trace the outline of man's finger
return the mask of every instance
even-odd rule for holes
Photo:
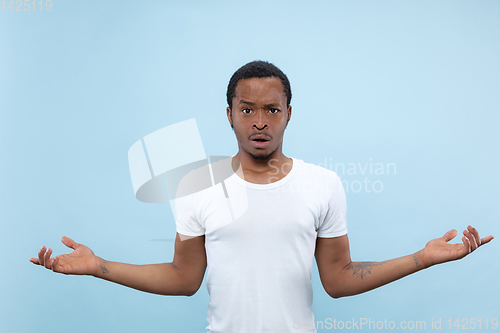
[[[63,236],[61,240],[63,244],[70,248],[75,249],[77,248],[79,244],[75,242],[75,241],[68,237],[64,236]]]
[[[475,238],[468,230],[464,230],[463,234],[466,236],[470,244],[471,248],[471,252],[475,250],[478,246],[478,244],[476,242]]]
[[[481,244],[481,239],[478,232],[475,228],[470,225],[468,225],[467,229],[474,237],[478,248]]]
[[[495,238],[491,235],[490,235],[488,236],[487,236],[483,238],[479,241],[481,241],[481,244],[479,245],[483,245],[489,242],[493,239]]]
[[[31,261],[34,265],[35,264],[39,265],[39,259],[37,258],[30,258],[30,263]]]
[[[49,248],[45,253],[44,258],[44,264],[45,268],[50,269],[51,269],[51,261],[50,256],[52,252],[53,251]]]
[[[42,246],[38,253],[39,263],[39,264],[43,266],[44,264],[44,258],[45,250],[45,246]]]
[[[466,237],[464,236],[463,235],[462,239],[464,246],[464,250],[465,254],[467,254],[471,253],[471,249],[470,244]]]
[[[59,260],[59,256],[57,256],[53,259],[52,264],[52,269],[54,272],[58,272],[57,271]]]
[[[454,238],[457,234],[457,230],[453,229],[447,232],[441,237],[444,241],[448,242]]]

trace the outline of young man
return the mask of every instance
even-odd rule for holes
[[[315,329],[297,328],[296,324],[315,321],[311,310],[312,298],[311,277],[313,257],[315,256],[324,290],[333,298],[354,295],[368,291],[433,265],[462,258],[493,239],[493,235],[481,238],[476,230],[468,225],[460,244],[447,244],[458,232],[450,229],[443,237],[431,240],[423,249],[413,254],[382,262],[351,262],[346,225],[346,208],[345,195],[339,177],[333,172],[297,159],[287,157],[282,153],[283,135],[291,116],[291,89],[286,75],[271,63],[257,61],[247,64],[235,72],[228,85],[227,97],[228,101],[227,116],[238,142],[238,152],[230,161],[234,174],[216,186],[193,194],[187,199],[179,201],[176,218],[177,232],[174,257],[171,263],[148,265],[133,265],[108,261],[96,256],[89,248],[66,237],[61,240],[74,252],[51,258],[52,250],[42,247],[37,257],[30,261],[59,273],[91,275],[147,292],[166,295],[193,295],[200,288],[208,262],[207,285],[210,296],[207,332],[315,332]]]

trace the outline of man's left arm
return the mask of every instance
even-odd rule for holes
[[[413,254],[381,262],[352,262],[350,256],[349,243],[347,235],[331,238],[317,237],[315,255],[321,280],[325,290],[331,297],[335,298],[356,295],[379,287],[408,275],[437,264],[460,259],[492,240],[492,235],[480,239],[478,231],[469,225],[463,233],[462,243],[452,244],[447,243],[457,235],[457,230],[449,230],[443,237],[429,241],[423,249]]]

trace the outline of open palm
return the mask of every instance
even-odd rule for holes
[[[97,262],[97,258],[91,249],[84,245],[76,243],[75,241],[67,237],[63,237],[61,240],[66,246],[73,249],[74,251],[68,254],[59,255],[53,258],[49,258],[53,251],[49,248],[47,251],[43,245],[38,254],[38,258],[31,258],[30,260],[32,263],[40,265],[59,273],[81,275],[94,275],[98,266]]]
[[[428,242],[422,252],[421,260],[425,267],[428,267],[437,264],[449,261],[460,259],[464,257],[475,250],[479,247],[487,243],[493,239],[491,235],[480,239],[478,231],[469,225],[466,230],[463,231],[462,243],[452,244],[447,243],[457,236],[457,230],[454,229],[447,232],[440,238],[434,239]]]

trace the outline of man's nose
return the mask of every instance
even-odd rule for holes
[[[256,117],[254,119],[253,127],[257,128],[258,130],[262,130],[267,127],[268,127],[268,121],[267,116],[264,110],[259,110],[257,113]]]

